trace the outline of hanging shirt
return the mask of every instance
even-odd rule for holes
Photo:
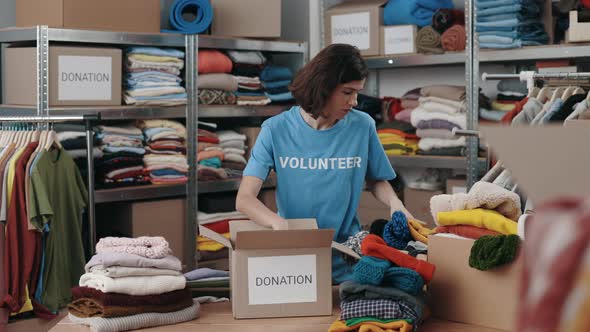
[[[30,200],[30,213],[29,217],[35,226],[50,223],[51,231],[47,234],[45,265],[43,279],[44,287],[41,298],[41,303],[52,311],[56,311],[71,301],[71,287],[76,286],[80,277],[84,272],[85,259],[82,238],[82,211],[86,204],[87,192],[84,183],[77,167],[69,154],[61,149],[55,149],[48,152],[43,152],[34,166],[31,178],[31,191],[33,195]]]
[[[310,127],[304,120],[300,112],[301,108],[295,105],[290,110],[265,121],[252,151],[251,157],[244,171],[243,176],[253,176],[265,180],[272,168],[277,174],[277,203],[279,216],[288,219],[313,218],[317,220],[319,228],[335,230],[334,241],[341,243],[360,231],[360,224],[356,214],[365,179],[378,180],[391,180],[396,176],[379,140],[373,119],[367,114],[354,110],[350,112],[333,126],[325,130],[317,130]],[[339,254],[333,254],[333,280],[338,283],[350,278],[350,270],[344,262]]]

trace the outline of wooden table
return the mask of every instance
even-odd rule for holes
[[[326,332],[333,321],[339,318],[339,309],[336,305],[333,316],[295,318],[261,319],[234,320],[231,311],[231,303],[206,304],[202,305],[199,319],[175,325],[157,327],[140,330],[152,332],[220,332],[258,332],[262,331],[283,332]],[[431,318],[420,327],[420,331],[429,332],[499,332],[499,330],[439,320]],[[60,332],[91,331],[88,327],[71,323],[66,316],[49,332]]]

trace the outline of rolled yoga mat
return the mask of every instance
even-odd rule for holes
[[[171,5],[170,10],[169,22],[173,30],[163,30],[163,32],[176,33],[180,32],[187,34],[197,34],[205,32],[209,27],[213,19],[213,9],[209,1],[210,0],[175,0],[173,4]],[[188,21],[183,17],[183,13],[191,13],[195,15],[195,19],[192,21]]]

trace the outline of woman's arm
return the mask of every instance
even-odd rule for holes
[[[236,202],[236,209],[240,212],[244,214],[257,223],[263,226],[272,228],[275,230],[282,230],[287,229],[287,221],[276,214],[263,204],[257,197],[261,189],[263,182],[260,178],[252,176],[243,176],[238,192]]]
[[[367,180],[367,186],[374,196],[378,200],[390,207],[390,213],[392,214],[396,211],[400,210],[405,214],[408,219],[415,219],[412,215],[405,207],[401,201],[397,196],[395,192],[389,182],[385,180],[381,180],[375,181],[371,180]]]

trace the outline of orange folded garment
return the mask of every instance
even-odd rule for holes
[[[466,45],[466,36],[465,27],[457,24],[458,25],[454,25],[445,31],[441,36],[441,43],[444,50],[451,51],[461,51],[465,49]]]
[[[219,51],[215,50],[198,50],[198,73],[231,73],[233,66],[231,59],[223,53]]]
[[[478,239],[485,235],[502,235],[501,233],[483,228],[478,227],[470,225],[451,225],[449,226],[438,226],[435,231],[437,233],[449,233],[473,239]]]
[[[217,157],[222,161],[224,160],[225,156],[224,152],[223,151],[215,150],[211,150],[207,151],[202,151],[198,152],[198,158],[197,156],[198,161],[209,159]]]

